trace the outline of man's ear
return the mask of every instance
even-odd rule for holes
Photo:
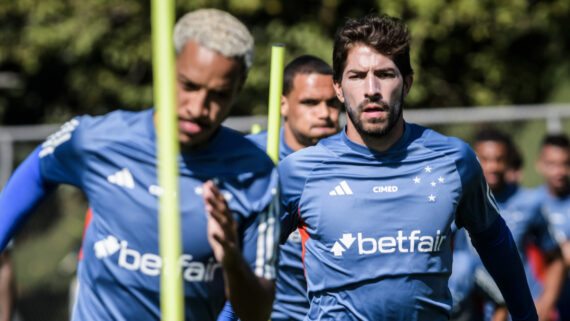
[[[333,87],[335,91],[335,93],[340,102],[344,104],[344,96],[342,90],[341,84],[336,82],[333,82]]]
[[[404,78],[404,96],[407,96],[412,86],[413,80],[413,75],[409,75]]]
[[[288,99],[283,95],[282,94],[281,101],[281,109],[280,107],[281,112],[281,116],[285,117],[284,118],[288,116],[289,104]]]

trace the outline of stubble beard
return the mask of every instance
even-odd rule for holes
[[[349,118],[358,133],[364,138],[383,138],[393,129],[401,115],[403,108],[404,90],[402,90],[399,101],[391,106],[379,100],[373,101],[367,99],[360,103],[355,109],[351,107],[343,92],[344,100],[344,104]],[[365,129],[361,120],[358,116],[357,111],[360,110],[362,111],[365,106],[371,102],[374,102],[381,105],[384,109],[388,111],[387,123],[386,126],[374,129],[373,130]]]

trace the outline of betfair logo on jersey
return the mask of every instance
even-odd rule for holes
[[[123,268],[132,271],[139,271],[144,274],[150,276],[159,276],[162,265],[162,260],[159,255],[151,253],[141,253],[133,249],[128,248],[128,241],[120,241],[112,235],[108,237],[95,243],[94,246],[95,256],[100,259],[110,258],[118,252],[117,264]],[[215,273],[217,269],[221,268],[221,264],[216,262],[213,257],[209,259],[207,263],[193,261],[193,256],[189,254],[182,254],[179,259],[179,263],[183,271],[183,276],[186,281],[191,282],[209,282],[214,280]]]
[[[378,238],[364,237],[362,233],[357,233],[356,239],[352,233],[346,233],[336,241],[330,251],[337,257],[342,256],[345,251],[349,250],[356,240],[359,255],[386,254],[397,252],[403,253],[424,252],[438,252],[446,239],[446,235],[440,235],[440,230],[437,231],[435,236],[422,234],[420,230],[413,230],[406,236],[402,230],[398,230],[396,236],[386,236]]]

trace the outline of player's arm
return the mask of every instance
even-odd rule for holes
[[[0,195],[0,250],[4,249],[8,242],[37,206],[55,189],[56,185],[47,183],[43,178],[40,171],[39,148],[33,151],[16,170],[7,183]]]
[[[561,250],[550,229],[547,221],[539,209],[536,209],[535,216],[536,220],[535,227],[536,239],[538,247],[542,249],[546,265],[543,288],[542,292],[536,302],[536,307],[540,320],[547,320],[554,309],[556,309],[556,305],[566,276],[566,270],[562,256]]]
[[[500,289],[513,320],[537,320],[537,314],[527,282],[523,266],[515,243],[511,233],[502,217],[498,216],[494,222],[486,229],[480,232],[470,233],[473,244],[479,254],[484,265]]]
[[[203,184],[203,197],[205,202],[206,210],[210,215],[208,221],[208,238],[216,258],[223,268],[226,288],[226,296],[229,300],[238,317],[243,320],[255,320],[266,321],[269,317],[272,307],[275,290],[274,277],[263,275],[254,272],[242,254],[239,242],[237,223],[223,196],[215,186],[211,180]],[[273,211],[269,209],[267,213],[262,213],[263,221],[257,224],[265,224],[258,229],[268,230],[270,224],[276,224],[277,218],[271,216]],[[265,244],[264,249],[276,247],[271,244]]]
[[[6,252],[0,253],[0,321],[10,321],[12,317],[15,297],[13,281],[13,267],[9,255],[9,251],[4,251]]]
[[[547,256],[547,267],[546,267],[544,284],[542,292],[536,303],[537,312],[540,320],[548,320],[550,314],[555,309],[566,275],[566,271],[559,249],[552,251]]]
[[[509,229],[500,214],[496,203],[488,185],[485,180],[482,169],[472,149],[463,144],[458,147],[459,152],[456,161],[462,184],[462,197],[457,207],[456,218],[456,225],[465,227],[471,236],[471,241],[478,253],[485,267],[499,288],[513,320],[538,320],[534,303],[528,285],[524,269],[515,242]]]

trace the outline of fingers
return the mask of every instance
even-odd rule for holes
[[[237,228],[231,211],[230,210],[224,197],[213,183],[212,181],[208,181],[203,184],[203,197],[205,204],[205,208],[208,213],[210,213],[210,218],[217,222],[218,232],[214,234],[217,235],[216,240],[222,243],[228,242],[235,242],[237,237]]]
[[[226,203],[225,199],[218,189],[211,180],[209,180],[203,184],[203,197],[205,204],[207,212],[216,216],[219,216],[219,214],[228,214],[229,210]]]

